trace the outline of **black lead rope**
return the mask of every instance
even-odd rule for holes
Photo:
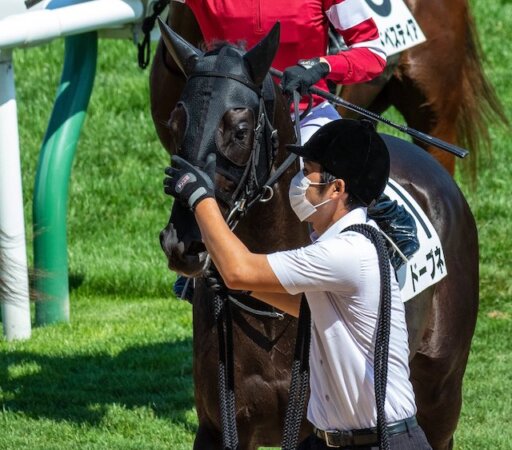
[[[234,379],[233,331],[232,325],[231,304],[222,295],[216,294],[214,301],[214,311],[217,327],[219,351],[218,379],[220,411],[222,430],[223,450],[237,450],[239,445],[236,418]]]
[[[310,311],[304,294],[301,301],[297,334],[294,355],[294,359],[292,364],[288,403],[286,412],[283,433],[282,450],[294,450],[297,448],[302,420],[307,398],[309,383],[309,355],[311,332],[311,320]]]
[[[381,300],[379,306],[379,312],[377,324],[376,341],[374,355],[374,385],[377,413],[377,427],[379,446],[380,450],[389,450],[389,440],[385,414],[385,405],[387,381],[389,347],[391,312],[391,285],[389,263],[389,258],[385,240],[379,230],[369,225],[363,224],[356,224],[346,228],[342,231],[354,231],[362,234],[370,240],[376,248],[379,262],[380,280],[380,292]]]

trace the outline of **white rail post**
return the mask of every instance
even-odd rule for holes
[[[6,288],[6,295],[0,299],[4,334],[8,340],[25,339],[29,338],[31,334],[31,327],[25,233],[19,141],[14,76],[11,50],[0,50],[0,167],[2,175],[0,177],[0,250],[8,264],[0,268],[0,281]]]

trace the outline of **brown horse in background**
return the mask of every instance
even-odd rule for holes
[[[383,135],[390,151],[391,177],[403,186],[417,201],[431,221],[439,236],[444,250],[447,276],[406,303],[406,315],[409,334],[411,379],[416,397],[418,419],[434,450],[451,450],[462,403],[462,383],[477,315],[478,303],[478,241],[475,221],[464,197],[452,178],[433,158],[413,144],[394,137]],[[260,86],[277,48],[278,38],[272,33],[247,54],[231,45],[205,55],[167,29],[165,35],[166,45],[189,77],[180,99],[166,123],[167,144],[171,154],[177,153],[188,161],[199,163],[212,151],[217,152],[216,192],[219,199],[238,191],[236,179],[242,169],[223,157],[236,145],[243,160],[247,161],[248,152],[254,153],[255,125],[261,99],[252,85]],[[259,446],[275,446],[280,444],[287,400],[296,321],[287,315],[282,321],[259,316],[234,308],[233,313],[233,333],[235,366],[236,418],[241,450],[254,450]],[[175,201],[168,224],[161,234],[161,245],[167,256],[169,268],[187,276],[198,277],[193,300],[193,339],[195,400],[199,424],[194,446],[195,450],[218,450],[222,449],[217,378],[218,354],[217,333],[212,294],[201,278],[206,254],[193,214]],[[287,194],[290,179],[299,169],[297,161],[276,183],[272,199],[266,203],[256,203],[240,221],[235,231],[251,252],[264,253],[298,247],[308,242],[308,228],[299,222],[290,207]],[[295,141],[288,107],[279,89],[274,86],[273,127],[278,130],[279,147],[272,167],[275,171],[287,156],[285,144]],[[162,85],[170,79],[153,79],[153,92],[163,92],[171,87]],[[168,109],[168,95],[153,98],[155,108]],[[225,137],[214,146],[207,137],[217,130]],[[257,155],[268,155],[268,142],[262,139]],[[270,175],[267,158],[254,171],[267,170]],[[248,132],[237,138],[237,129],[246,124]],[[216,67],[215,78],[208,78],[212,67]],[[229,172],[235,179],[225,178]]]
[[[468,0],[437,1],[425,0],[405,0],[427,38],[426,42],[402,53],[397,62],[390,63],[382,76],[368,83],[344,86],[341,96],[348,101],[381,114],[392,105],[402,114],[408,126],[446,141],[470,149],[469,168],[474,177],[478,156],[483,146],[489,147],[488,123],[492,120],[507,121],[499,101],[483,70],[481,62],[482,56],[474,21],[469,10]],[[185,79],[160,43],[153,61],[151,76],[151,108],[158,135],[165,148],[169,149],[169,133],[165,125],[183,88]],[[185,5],[171,0],[168,24],[189,42],[198,47],[203,38],[191,10]],[[453,175],[455,167],[455,156],[444,151],[418,143],[425,148]],[[353,117],[357,114],[339,107],[342,117]]]

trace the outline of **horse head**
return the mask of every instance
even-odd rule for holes
[[[215,183],[216,195],[223,213],[228,221],[247,203],[255,198],[268,178],[275,159],[275,134],[267,114],[263,92],[269,82],[273,92],[274,87],[268,73],[279,44],[279,24],[275,25],[272,29],[257,45],[247,52],[233,45],[221,44],[211,51],[203,52],[187,42],[160,20],[162,37],[167,49],[187,79],[183,92],[172,113],[168,124],[171,138],[171,155],[175,154],[202,168],[208,155],[215,152],[217,160]],[[174,202],[169,222],[160,235],[161,245],[167,256],[170,269],[188,276],[198,276],[205,269],[206,253],[193,213],[178,202]]]

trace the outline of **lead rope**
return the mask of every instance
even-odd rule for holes
[[[389,450],[389,440],[385,412],[385,405],[387,381],[388,363],[390,329],[391,313],[391,285],[389,265],[389,258],[384,238],[379,230],[369,225],[363,224],[356,224],[346,228],[342,231],[354,231],[362,234],[370,240],[376,248],[379,262],[380,280],[380,299],[374,356],[374,388],[377,412],[377,427],[379,446],[380,450]]]
[[[301,301],[296,342],[295,343],[294,359],[292,364],[288,403],[285,417],[283,433],[282,450],[294,450],[297,448],[301,425],[306,402],[309,384],[309,354],[311,331],[311,323],[310,310],[304,294]]]
[[[291,378],[289,390],[288,401],[284,424],[282,446],[282,450],[294,450],[297,448],[300,432],[307,396],[309,384],[309,355],[311,331],[311,320],[309,307],[305,295],[303,295],[301,301],[294,355],[291,371]],[[300,124],[300,115],[299,106],[300,96],[298,92],[294,91],[293,97],[295,121],[295,125],[297,144],[301,145]]]
[[[230,302],[225,297],[216,293],[214,301],[214,311],[217,327],[219,351],[218,379],[219,401],[222,430],[223,450],[237,450],[239,446],[236,419],[235,397],[234,386],[234,366],[233,345],[232,322],[231,309]]]

